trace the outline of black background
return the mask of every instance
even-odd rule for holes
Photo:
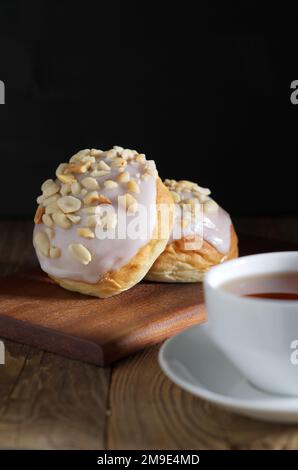
[[[56,166],[81,148],[91,147],[106,148],[115,144],[137,149],[156,161],[161,178],[191,179],[211,188],[215,199],[233,214],[297,214],[297,173],[298,107],[290,103],[290,83],[298,77],[298,31],[295,12],[289,8],[280,9],[269,4],[261,11],[260,3],[244,2],[228,7],[226,3],[178,2],[152,2],[26,1],[0,0],[0,78],[6,84],[6,104],[0,107],[0,159],[1,163],[0,216],[32,216],[41,181],[53,176]]]

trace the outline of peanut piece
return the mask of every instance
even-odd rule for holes
[[[95,228],[97,225],[99,221],[99,216],[97,215],[92,215],[88,216],[86,220],[87,226],[91,228]]]
[[[90,154],[91,156],[98,157],[103,153],[103,151],[99,149],[93,149],[95,148],[91,149]]]
[[[99,187],[98,183],[96,179],[92,177],[87,177],[83,179],[82,180],[81,182],[84,187],[91,190],[95,190]]]
[[[155,162],[152,160],[148,160],[150,161],[146,161],[145,168],[147,172],[149,175],[157,177],[158,175],[156,168]]]
[[[214,200],[210,199],[206,201],[203,206],[205,214],[206,213],[211,214],[216,213],[218,209],[218,205]]]
[[[129,173],[126,171],[123,172],[118,174],[116,180],[117,178],[117,181],[121,183],[125,183],[129,181],[130,177]]]
[[[99,193],[96,191],[92,191],[88,193],[87,193],[83,200],[85,205],[89,205],[98,203],[99,201]]]
[[[122,158],[126,160],[129,160],[134,158],[135,154],[135,152],[129,149],[124,149],[121,154]]]
[[[80,199],[76,198],[73,196],[65,196],[58,199],[57,204],[60,209],[65,213],[69,213],[74,212],[80,209],[81,205],[81,203]]]
[[[115,158],[116,156],[117,158],[117,151],[114,149],[112,149],[106,152],[104,152],[104,155],[110,160]]]
[[[54,247],[50,247],[50,251],[49,252],[50,258],[55,259],[60,257],[61,255],[61,250],[57,247],[52,246]]]
[[[137,162],[141,163],[145,163],[146,161],[146,159],[145,154],[138,154],[135,159]]]
[[[123,152],[124,148],[120,146],[115,145],[114,147],[113,145],[113,149],[117,151],[118,154],[121,154]]]
[[[202,203],[208,200],[209,199],[208,196],[197,191],[193,191],[193,196],[196,198]]]
[[[64,196],[69,194],[71,191],[71,185],[69,184],[65,184],[63,183],[60,190],[60,194]]]
[[[79,182],[77,181],[76,181],[71,184],[71,191],[73,195],[77,195],[80,194],[81,190],[81,186]]]
[[[70,244],[68,247],[68,251],[71,257],[77,261],[84,265],[88,265],[90,262],[92,258],[91,254],[87,248],[84,245],[80,244]]]
[[[120,157],[116,157],[111,163],[111,167],[114,168],[125,167],[127,165],[127,161],[124,158]]]
[[[176,204],[180,202],[181,198],[179,194],[175,191],[170,191],[171,195],[172,195],[173,199]]]
[[[55,202],[48,204],[45,209],[45,213],[50,215],[56,212],[62,212],[58,207],[57,202],[56,204],[56,200]]]
[[[95,228],[99,222],[100,218],[99,219],[99,215],[89,215],[86,220],[87,226],[91,228]]]
[[[45,180],[41,187],[41,191],[43,191],[54,183],[55,182],[51,179],[47,179],[46,182]]]
[[[48,198],[59,192],[60,188],[53,180],[51,183],[48,183],[43,191],[43,194],[44,198]]]
[[[57,212],[52,214],[52,217],[55,223],[55,224],[64,229],[69,229],[72,225],[72,224],[65,214],[61,212]]]
[[[117,214],[115,213],[108,213],[104,218],[104,222],[108,230],[111,230],[115,228],[117,224]]]
[[[73,162],[78,162],[84,157],[90,154],[90,149],[84,149],[79,151],[71,157],[69,161],[72,163]]]
[[[74,176],[69,174],[60,174],[56,176],[61,182],[67,184],[71,184],[76,181]]]
[[[105,196],[104,195],[100,195],[99,198],[99,204],[112,204],[111,200]]]
[[[113,189],[117,187],[118,187],[118,183],[112,180],[106,180],[104,183],[104,187],[107,189]]]
[[[59,199],[59,194],[54,194],[54,195],[47,198],[44,198],[43,200],[43,204],[45,207],[55,202]]]
[[[89,161],[85,161],[87,162],[70,163],[67,169],[66,168],[66,173],[82,174],[87,172],[88,168],[91,166],[91,162]]]
[[[132,180],[131,180],[127,183],[127,187],[128,191],[130,191],[134,193],[140,193],[140,189],[138,183],[136,181]]]
[[[141,179],[144,181],[148,181],[150,179],[151,175],[147,172],[146,172],[141,175]]]
[[[109,172],[110,171],[110,167],[107,163],[102,160],[97,164],[97,169],[100,170],[104,170]]]
[[[130,213],[135,213],[137,210],[138,204],[136,200],[131,194],[127,193],[126,193],[122,199],[122,196],[120,200],[123,204],[124,202],[124,207],[125,207],[127,212]]]
[[[199,200],[196,198],[187,198],[189,199],[185,199],[183,202],[183,203],[188,204],[192,206],[198,204],[200,204]]]
[[[46,233],[49,239],[50,239],[54,238],[55,234],[55,233],[54,229],[50,227],[46,227],[45,229],[45,233]]]
[[[85,238],[91,239],[95,236],[93,231],[86,227],[81,227],[77,229],[77,234]]]
[[[209,196],[211,193],[210,189],[202,187],[201,187],[198,185],[194,183],[193,190],[198,192],[202,194],[202,195]]]
[[[109,174],[110,170],[109,171],[105,170],[95,170],[90,173],[90,175],[93,177],[100,177],[105,176]]]
[[[40,224],[42,220],[43,216],[45,212],[45,208],[40,205],[39,205],[36,211],[34,219],[34,223],[36,224]]]
[[[91,165],[95,163],[96,161],[95,157],[90,155],[89,155],[82,157],[80,161],[83,162],[90,162]]]
[[[70,214],[66,214],[66,217],[74,224],[76,224],[80,222],[81,218],[79,215],[77,215],[69,213]]]
[[[178,182],[178,186],[182,189],[188,189],[192,190],[194,185],[194,183],[187,180],[181,180]]]
[[[43,232],[37,232],[34,238],[34,240],[36,247],[37,251],[44,256],[47,257],[49,256],[50,243],[48,238],[46,234]]]
[[[128,207],[127,212],[129,214],[135,214],[137,212],[138,206],[137,202],[132,204],[131,203]]]
[[[97,191],[92,191],[86,195],[84,199],[84,203],[87,205],[96,204],[111,204],[111,203],[110,199],[103,195],[99,195]]]
[[[58,179],[60,174],[61,175],[62,175],[67,167],[68,167],[68,163],[62,163],[57,167],[56,171],[56,175]]]
[[[168,188],[175,190],[177,186],[177,184],[176,180],[170,179],[166,179],[165,178],[164,183]]]
[[[42,217],[42,221],[47,227],[51,227],[55,224],[54,223],[50,215],[48,214],[44,214]]]

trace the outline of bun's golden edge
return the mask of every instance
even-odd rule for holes
[[[201,282],[205,274],[210,268],[227,260],[237,258],[239,253],[238,248],[238,239],[233,225],[231,225],[231,235],[229,251],[225,256],[205,240],[199,250],[185,250],[184,243],[188,240],[183,239],[174,241],[167,246],[164,251],[155,262],[145,278],[147,280],[157,282],[175,282],[188,283]]]
[[[171,217],[170,223],[164,221],[158,211],[157,223],[154,229],[152,240],[142,247],[131,261],[117,270],[108,273],[96,283],[92,284],[85,282],[59,278],[49,275],[49,277],[62,287],[68,290],[78,292],[82,294],[94,296],[101,298],[106,298],[120,293],[132,287],[142,280],[153,264],[163,251],[167,245],[168,241],[173,225],[174,217]],[[166,204],[174,207],[174,203],[171,195],[168,189],[158,177],[157,184],[156,204]],[[163,238],[159,235],[162,234]]]

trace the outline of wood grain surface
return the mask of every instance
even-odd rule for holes
[[[186,328],[202,322],[206,320],[202,284],[180,284],[140,283],[131,289],[119,295],[105,299],[86,296],[63,289],[38,268],[6,277],[0,283],[0,336],[72,358],[99,365],[105,365],[136,351],[160,342]]]
[[[154,346],[116,363],[110,368],[101,368],[4,340],[6,349],[6,364],[0,367],[0,448],[71,449],[228,449],[298,449],[298,426],[264,423],[227,412],[185,392],[168,380],[159,369],[157,362],[158,346]],[[25,221],[0,221],[0,268],[3,275],[36,265],[31,243],[32,223]],[[262,236],[269,240],[283,240],[286,247],[288,242],[297,242],[298,218],[288,217],[273,220],[269,217],[242,218],[235,221],[236,228],[243,235],[239,240],[245,239],[245,235]]]

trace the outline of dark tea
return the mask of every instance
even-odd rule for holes
[[[229,281],[222,284],[223,289],[228,292],[247,297],[268,299],[285,300],[298,300],[298,272],[286,272],[248,276]]]

